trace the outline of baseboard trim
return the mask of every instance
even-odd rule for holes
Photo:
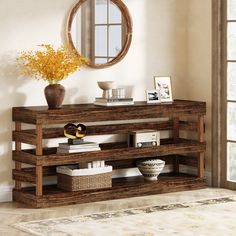
[[[0,186],[0,202],[11,202],[12,200],[12,193],[13,187],[11,186]]]

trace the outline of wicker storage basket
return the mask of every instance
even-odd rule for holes
[[[108,188],[112,187],[112,171],[109,172],[96,174],[90,175],[74,176],[66,175],[68,174],[57,173],[57,184],[58,188],[63,189],[69,191],[73,191],[86,190],[93,189]]]

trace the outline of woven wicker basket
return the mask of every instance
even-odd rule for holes
[[[80,176],[71,176],[59,173],[57,173],[57,187],[68,191],[73,191],[86,190],[93,189],[108,188],[112,187],[112,172],[107,172],[109,173],[104,173],[92,175]]]

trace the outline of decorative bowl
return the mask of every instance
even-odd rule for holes
[[[115,81],[98,81],[97,83],[99,87],[103,90],[109,90],[115,88]]]
[[[142,174],[144,176],[145,180],[151,181],[155,181],[157,180],[159,175],[163,169],[165,165],[165,161],[158,159],[148,159],[140,161],[137,162],[137,166],[139,170]]]

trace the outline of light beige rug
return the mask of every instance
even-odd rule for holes
[[[172,204],[159,206],[153,206],[133,209],[110,212],[79,216],[67,217],[25,222],[14,224],[14,227],[23,231],[31,233],[32,235],[49,236],[167,236],[171,235],[186,236],[212,236],[236,236],[236,196],[228,197],[176,204]]]

